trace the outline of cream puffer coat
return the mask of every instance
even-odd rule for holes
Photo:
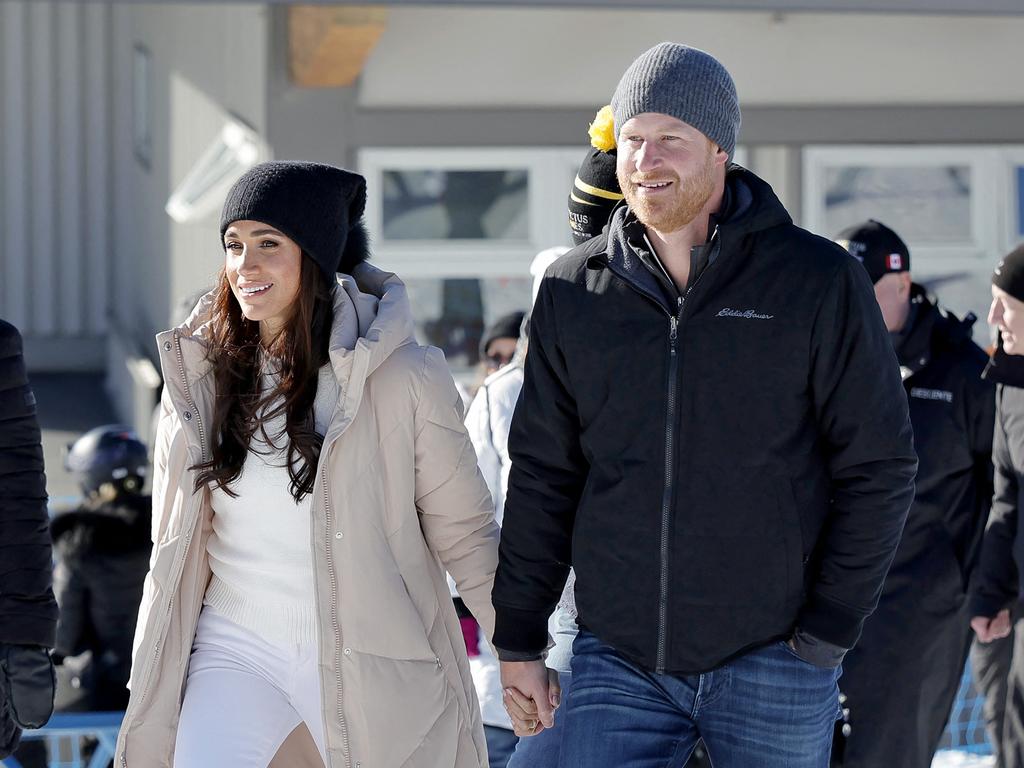
[[[485,741],[464,644],[443,571],[453,574],[460,594],[490,637],[494,627],[490,593],[497,560],[497,531],[490,496],[477,467],[475,454],[462,422],[462,405],[441,351],[416,345],[405,286],[394,276],[364,264],[354,269],[354,278],[339,277],[329,356],[341,390],[322,448],[311,514],[327,768],[477,768],[487,765]],[[117,761],[124,768],[170,768],[190,651],[210,572],[206,550],[213,515],[207,487],[195,491],[194,465],[209,456],[214,395],[212,367],[205,357],[212,294],[206,296],[182,327],[157,335],[165,382],[153,471],[153,553],[138,620],[130,684],[132,693],[118,741]],[[272,765],[294,766],[309,764],[288,739]]]

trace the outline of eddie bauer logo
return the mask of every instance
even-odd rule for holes
[[[728,308],[722,308],[716,316],[719,317],[730,317],[746,319],[750,319],[767,320],[772,319],[775,315],[759,313],[752,309],[745,310],[739,310]]]

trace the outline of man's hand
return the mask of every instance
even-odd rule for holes
[[[987,643],[1007,637],[1011,630],[1011,625],[1009,609],[1003,609],[993,618],[978,616],[972,618],[970,624],[980,642]]]
[[[503,702],[513,724],[513,729],[516,735],[522,737],[535,735],[554,726],[554,712],[560,704],[560,689],[557,672],[547,669],[542,660],[522,662],[501,662],[501,677],[503,689]]]

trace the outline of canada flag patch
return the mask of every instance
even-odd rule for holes
[[[895,253],[891,253],[888,257],[888,266],[891,271],[899,271],[903,269],[901,254]]]

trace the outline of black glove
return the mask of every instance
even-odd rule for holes
[[[37,646],[0,644],[0,759],[5,758],[17,748],[23,728],[41,728],[52,715],[56,681],[54,668],[47,649]]]

